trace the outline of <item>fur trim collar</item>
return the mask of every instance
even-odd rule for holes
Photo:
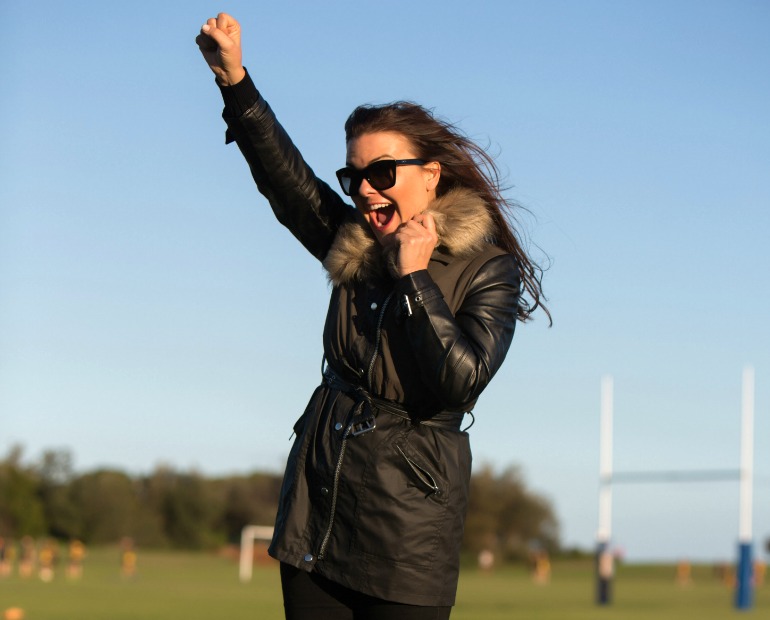
[[[494,234],[494,223],[486,205],[476,193],[464,189],[455,189],[434,200],[426,210],[434,216],[438,238],[437,248],[453,256],[465,258],[478,252],[489,243]],[[381,247],[361,213],[355,210],[354,218],[341,226],[323,263],[330,281],[335,285],[378,279],[387,273],[395,274],[395,247]]]

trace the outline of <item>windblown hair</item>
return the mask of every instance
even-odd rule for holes
[[[396,132],[406,137],[414,148],[416,157],[428,161],[438,161],[441,165],[441,177],[435,193],[439,197],[456,188],[464,188],[475,192],[484,202],[492,217],[495,227],[495,238],[490,241],[516,258],[519,266],[523,289],[516,318],[525,322],[539,306],[552,322],[551,315],[544,303],[546,299],[542,291],[543,269],[530,258],[524,248],[517,229],[514,211],[522,207],[503,196],[499,170],[492,157],[454,125],[435,117],[431,111],[413,102],[400,101],[382,105],[363,105],[356,108],[346,120],[345,129],[347,142],[362,135],[382,131]]]

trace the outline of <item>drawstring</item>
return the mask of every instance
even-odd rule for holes
[[[467,432],[475,423],[475,418],[474,414],[470,411],[468,411],[464,413],[471,416],[471,423],[463,429],[462,430],[461,432]]]

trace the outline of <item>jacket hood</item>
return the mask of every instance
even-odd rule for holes
[[[396,278],[396,250],[394,246],[381,246],[365,219],[357,209],[352,219],[341,226],[323,263],[330,281],[335,286],[360,281],[368,281],[379,278],[387,273]],[[438,238],[437,248],[453,256],[464,258],[477,253],[490,243],[495,229],[491,215],[484,201],[474,192],[464,189],[454,189],[431,202],[426,212],[433,214]]]

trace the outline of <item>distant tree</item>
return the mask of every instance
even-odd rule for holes
[[[149,534],[162,537],[164,543],[179,548],[197,549],[214,546],[223,540],[223,536],[214,530],[213,524],[221,510],[221,503],[211,491],[211,483],[201,475],[195,472],[183,473],[178,472],[168,465],[161,465],[148,477],[139,481],[139,485],[142,509],[148,516],[153,514],[154,521],[143,519]]]
[[[38,475],[33,468],[25,467],[22,463],[23,449],[19,446],[14,446],[0,463],[0,536],[19,537],[27,535],[38,536],[47,533],[47,527],[42,502],[39,496],[40,482]]]
[[[138,494],[143,515],[142,520],[144,533],[137,537],[137,542],[143,545],[165,547],[171,544],[167,531],[167,527],[164,512],[165,497],[170,493],[175,483],[176,473],[170,466],[160,465],[148,476],[140,478],[137,482]]]
[[[173,471],[165,467],[158,467],[150,476],[140,477],[134,481],[139,505],[134,540],[137,545],[144,547],[169,547],[170,542],[165,530],[162,512],[162,506],[167,484],[167,479],[171,479],[175,475]]]
[[[66,449],[61,449],[57,450],[45,450],[37,467],[42,483],[52,486],[58,485],[63,486],[68,484],[72,481],[74,474],[73,469],[73,457],[71,452]]]
[[[249,476],[230,477],[213,481],[218,504],[222,507],[216,525],[217,530],[222,531],[229,542],[238,542],[244,526],[252,524],[272,524],[275,518],[280,490],[281,479],[278,475],[256,473]]]
[[[545,499],[528,490],[518,468],[509,468],[497,475],[490,466],[485,466],[472,476],[471,491],[464,543],[466,550],[476,553],[483,549],[489,549],[506,559],[526,559],[534,547],[554,553],[559,547],[558,523],[550,503]]]
[[[232,478],[218,482],[217,486],[223,495],[221,499],[222,509],[217,525],[229,542],[237,542],[244,526],[256,521],[255,516],[258,511],[258,507],[254,497],[250,491],[248,481],[242,478]]]
[[[196,472],[181,473],[168,466],[159,466],[149,476],[133,477],[116,470],[97,470],[80,475],[74,474],[72,454],[65,450],[48,450],[34,465],[24,465],[22,448],[16,445],[0,462],[0,536],[53,536],[61,539],[78,538],[89,544],[113,543],[130,536],[141,547],[210,548],[226,542],[237,542],[245,524],[271,524],[275,518],[281,483],[281,476],[265,473],[207,479]],[[527,489],[519,470],[511,467],[497,474],[491,466],[485,466],[472,476],[464,545],[466,552],[477,553],[483,549],[493,550],[501,559],[526,559],[534,548],[554,553],[559,547],[558,524],[552,507],[548,500]]]
[[[85,543],[110,543],[118,541],[126,536],[135,537],[139,507],[135,483],[124,473],[112,470],[99,470],[82,476],[73,481],[71,487],[71,498],[81,516],[82,524],[82,536]]]
[[[212,545],[216,538],[211,527],[211,521],[216,509],[209,500],[206,485],[202,477],[197,474],[177,474],[174,480],[174,484],[168,488],[162,503],[162,515],[165,533],[175,547],[199,549]]]
[[[73,500],[71,485],[74,475],[72,453],[67,450],[49,450],[44,452],[37,469],[40,480],[39,494],[48,526],[50,535],[62,539],[83,538],[83,525],[80,511]]]

